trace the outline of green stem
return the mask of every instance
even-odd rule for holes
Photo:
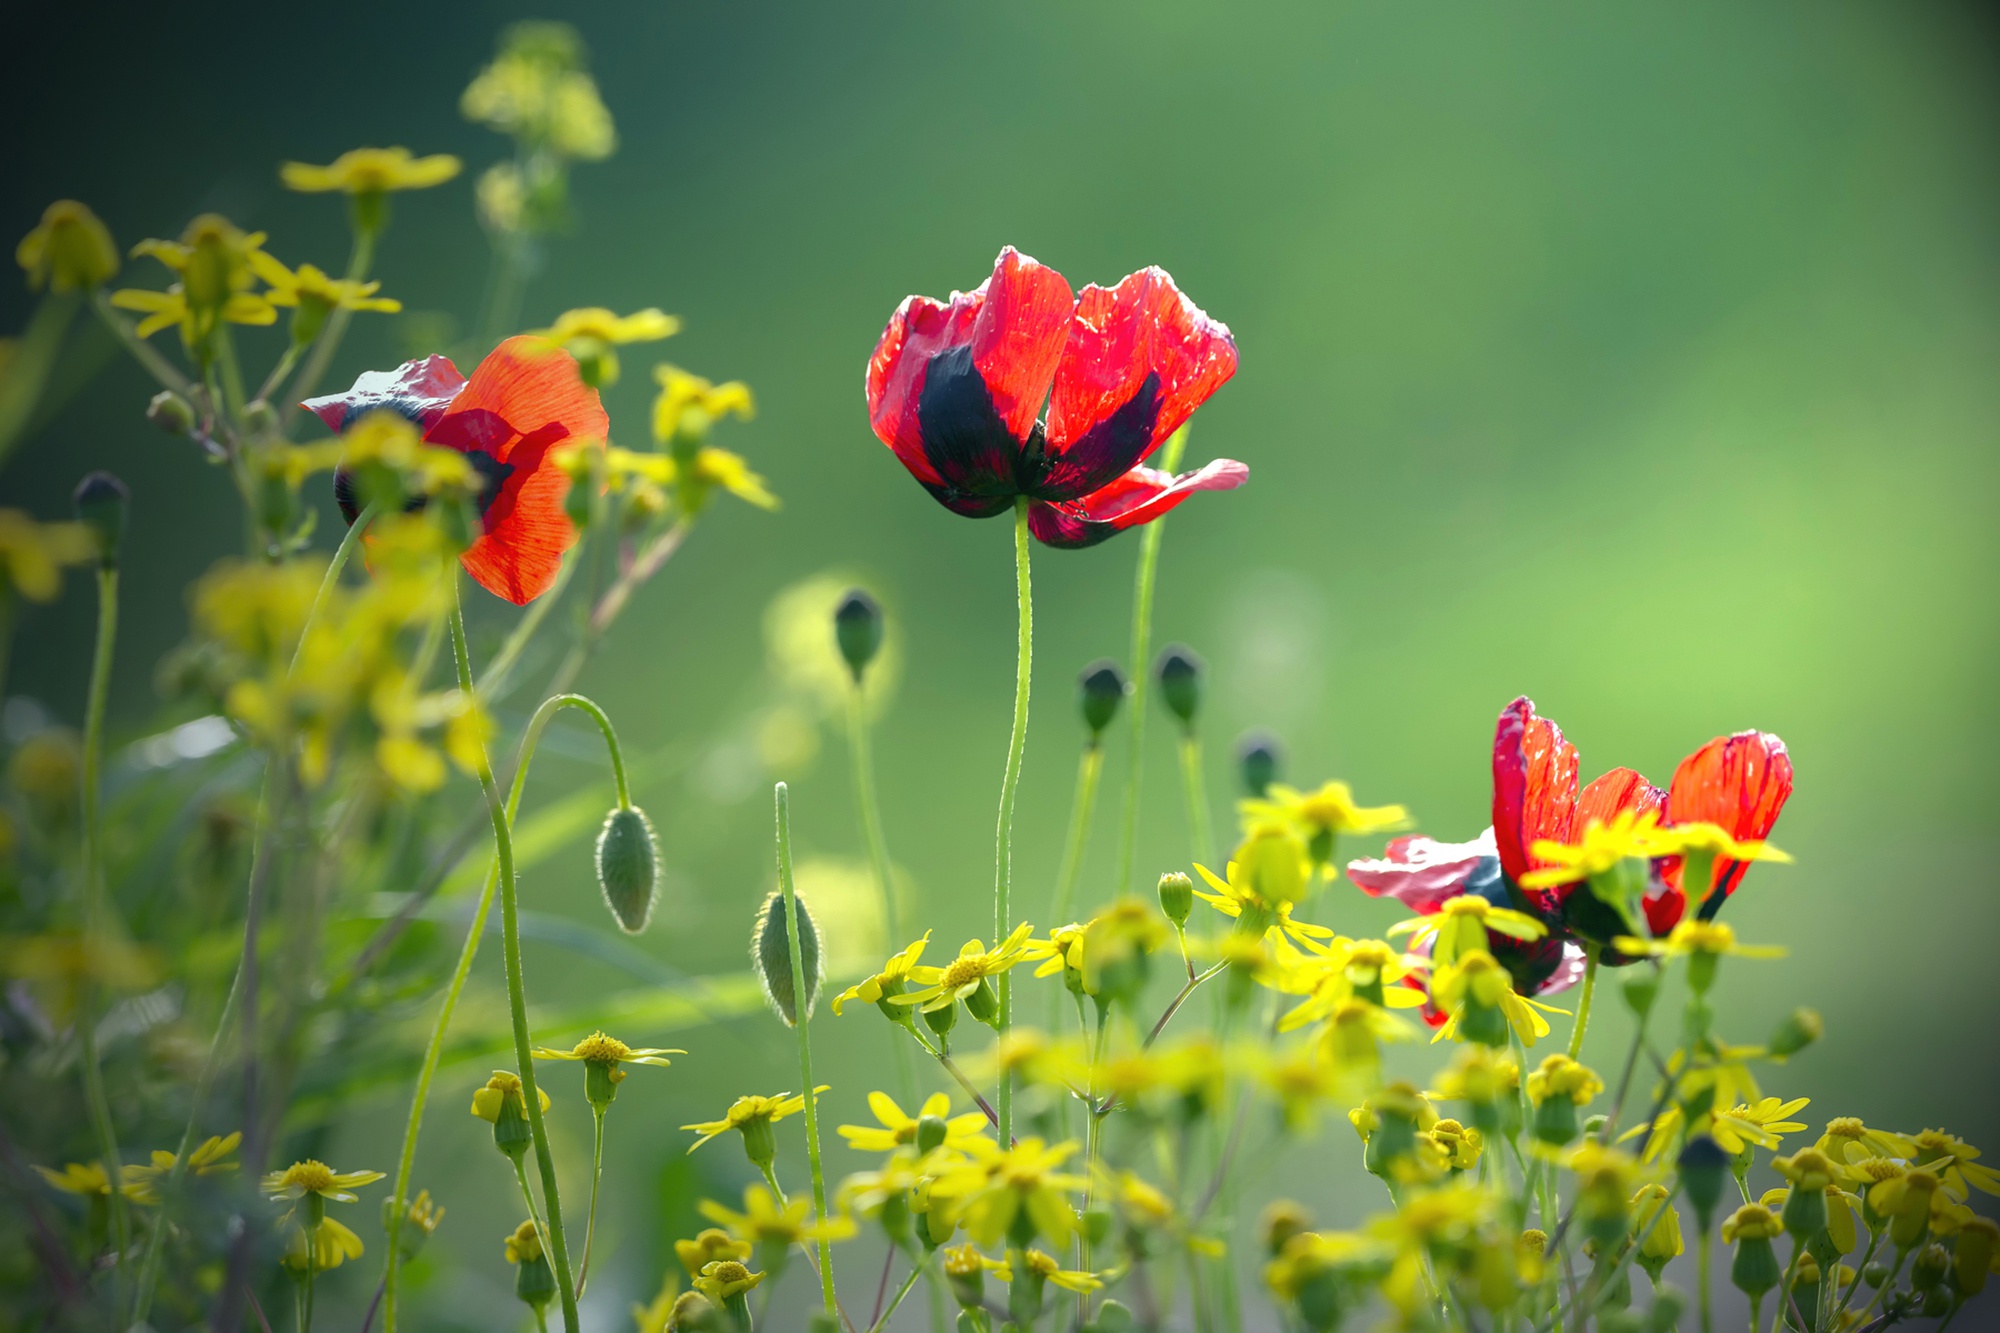
[[[1193,859],[1200,864],[1211,864],[1213,854],[1208,801],[1202,774],[1202,753],[1199,738],[1191,728],[1183,734],[1179,747],[1179,756],[1190,831]]]
[[[522,1158],[514,1155],[511,1159],[517,1181],[529,1213],[529,1219],[546,1240],[547,1236],[547,1227],[542,1219],[540,1210],[533,1195]]]
[[[1151,622],[1158,554],[1164,531],[1164,519],[1156,519],[1144,527],[1136,575],[1130,667],[1132,685],[1129,768],[1126,777],[1117,875],[1112,890],[1121,894],[1129,891],[1135,862],[1149,663]],[[1162,468],[1170,472],[1176,468],[1185,445],[1185,425],[1170,437],[1163,451]]]
[[[1786,1313],[1792,1304],[1792,1296],[1803,1251],[1803,1243],[1794,1238],[1793,1253],[1783,1276],[1771,1333],[1783,1333]]]
[[[1068,922],[1072,908],[1075,889],[1088,843],[1095,798],[1103,765],[1104,751],[1100,740],[1094,736],[1086,740],[1080,760],[1064,854],[1050,916],[1051,926]]]
[[[1006,939],[1012,927],[1010,907],[1011,869],[1011,836],[1015,799],[1021,770],[1029,713],[1032,646],[1032,600],[1029,549],[1028,503],[1025,497],[1016,500],[1014,534],[1018,613],[1017,667],[1013,722],[1001,792],[996,839],[995,948]],[[1012,1074],[1002,1069],[997,1089],[998,1135],[1003,1145],[1012,1141]],[[998,1032],[1003,1039],[1012,1025],[1011,972],[1002,972],[998,984],[999,1013]]]
[[[1700,1233],[1699,1247],[1697,1254],[1698,1307],[1701,1333],[1713,1333],[1712,1298],[1712,1238],[1705,1228]]]
[[[912,926],[898,900],[880,816],[865,699],[861,685],[856,681],[848,696],[849,737],[855,788],[864,837],[871,865],[882,900],[885,924],[892,946],[903,939]]]
[[[127,350],[158,383],[193,403],[200,395],[193,382],[136,333],[134,326],[110,303],[107,295],[100,289],[92,293],[91,304],[99,319]]]
[[[303,345],[292,341],[259,388],[255,400],[268,404],[272,395],[276,392],[295,365],[303,350]]]
[[[316,1236],[309,1235],[307,1239],[306,1252],[306,1264],[301,1325],[302,1333],[310,1333],[314,1310],[316,1259]]]
[[[400,1252],[397,1242],[406,1209],[416,1146],[443,1043],[483,935],[500,874],[498,857],[485,882],[425,1051],[412,1100],[393,1189],[384,1280],[384,1333],[395,1333]],[[555,695],[538,707],[524,730],[505,809],[505,820],[509,828],[516,819],[531,762],[541,737],[554,715],[564,707],[584,708],[598,720],[612,754],[622,799],[624,792],[622,760],[608,720],[597,706],[579,695]]]
[[[63,340],[80,306],[76,294],[50,292],[41,297],[20,338],[15,343],[12,356],[0,374],[0,461],[4,461],[25,430],[40,400]]]
[[[601,1180],[603,1152],[605,1107],[593,1104],[594,1128],[593,1160],[590,1197],[587,1212],[586,1237],[578,1272],[577,1285],[579,1300],[585,1292],[594,1240],[594,1224]]]
[[[493,828],[501,893],[504,954],[515,1052],[548,1214],[548,1229],[566,1333],[578,1333],[579,1319],[563,1228],[558,1183],[536,1083],[525,1003],[525,991],[520,952],[517,893],[511,834],[502,799],[481,743],[479,778]],[[455,574],[452,581],[451,632],[461,691],[471,694],[473,683]]]
[[[352,310],[336,307],[329,315],[295,384],[281,419],[288,428],[298,410],[298,401],[310,396],[328,367],[352,317]],[[372,261],[377,233],[367,228],[356,228],[345,279],[358,282],[363,279]]]
[[[81,1045],[81,1070],[88,1110],[107,1177],[109,1213],[117,1260],[113,1270],[114,1308],[122,1308],[126,1252],[130,1243],[130,1221],[121,1187],[122,1167],[96,1044],[98,987],[97,952],[104,935],[105,890],[102,860],[101,773],[109,682],[118,625],[118,571],[114,565],[102,565],[98,572],[99,613],[87,700],[82,768],[81,806],[83,933],[86,971],[75,1021]]]
[[[1568,1051],[1569,1056],[1573,1061],[1580,1055],[1590,1016],[1599,968],[1600,948],[1594,944],[1585,944],[1585,971]]]
[[[1108,1032],[1108,1008],[1100,1003],[1097,1009],[1097,1020],[1090,1065],[1086,1082],[1086,1103],[1091,1109],[1086,1124],[1086,1160],[1083,1213],[1087,1216],[1092,1206],[1101,1150],[1101,1138],[1104,1116],[1096,1109],[1095,1076],[1103,1064]],[[1079,1231],[1079,1268],[1090,1272],[1092,1259],[1092,1247],[1087,1229]],[[1089,1293],[1078,1292],[1076,1326],[1083,1327],[1089,1320]]]
[[[899,1306],[925,1272],[926,1264],[918,1261],[913,1267],[880,1316],[869,1327],[867,1333],[880,1333],[885,1328]]]
[[[809,1035],[810,1005],[803,968],[791,850],[787,785],[781,781],[775,785],[775,799],[778,873],[786,908],[787,939],[793,982],[793,1025],[797,1038],[809,1164],[811,1173],[816,1220],[823,1224],[828,1216],[816,1110],[817,1095],[813,1081]],[[830,1258],[830,1240],[822,1230],[818,1243],[820,1277],[826,1314],[837,1321],[839,1313]]]

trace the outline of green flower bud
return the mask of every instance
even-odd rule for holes
[[[1724,1188],[1729,1156],[1714,1139],[1706,1135],[1696,1135],[1688,1140],[1678,1159],[1677,1166],[1681,1185],[1695,1211],[1699,1230],[1704,1236],[1708,1234]]]
[[[1184,926],[1191,912],[1194,892],[1192,880],[1186,874],[1179,872],[1169,872],[1161,876],[1158,883],[1158,896],[1162,911],[1177,928]]]
[[[536,1309],[546,1307],[555,1295],[556,1284],[553,1272],[546,1258],[538,1254],[533,1258],[524,1260],[516,1268],[516,1294],[521,1301]]]
[[[981,978],[976,989],[964,999],[966,1010],[976,1020],[997,1026],[999,1011],[998,996],[987,979]]]
[[[274,434],[278,429],[280,424],[278,414],[271,404],[259,398],[247,404],[244,409],[244,424],[247,431],[254,436],[264,436]]]
[[[1184,728],[1192,728],[1199,708],[1202,665],[1200,658],[1188,647],[1176,643],[1163,650],[1156,662],[1155,671],[1162,699],[1166,706],[1180,721]]]
[[[1887,1265],[1879,1261],[1872,1261],[1865,1265],[1862,1271],[1862,1280],[1872,1289],[1880,1288],[1888,1278],[1889,1270]]]
[[[1100,659],[1085,668],[1079,679],[1079,703],[1081,712],[1094,745],[1114,719],[1130,687],[1119,665],[1108,659]]]
[[[1781,1059],[1786,1058],[1820,1040],[1824,1030],[1823,1020],[1816,1010],[1804,1007],[1794,1009],[1778,1026],[1766,1044],[1771,1056]]]
[[[658,854],[653,829],[645,813],[637,807],[619,807],[608,813],[596,845],[596,866],[599,883],[606,903],[623,932],[637,934],[646,928],[656,899]]]
[[[130,496],[129,488],[111,472],[99,470],[85,476],[73,492],[73,504],[77,519],[90,528],[97,547],[100,564],[105,569],[115,568],[126,525]]]
[[[919,1118],[916,1131],[915,1140],[917,1149],[920,1154],[928,1154],[944,1144],[948,1130],[947,1122],[937,1115],[925,1114]]]
[[[146,412],[147,420],[170,435],[184,436],[190,433],[196,424],[196,417],[193,408],[187,401],[171,390],[160,390],[149,402]]]
[[[1928,1293],[1939,1288],[1951,1266],[1951,1255],[1942,1245],[1932,1242],[1919,1249],[1912,1260],[1910,1278],[1913,1289],[1919,1292]]]
[[[1137,1327],[1135,1318],[1127,1307],[1115,1299],[1105,1299],[1099,1308],[1096,1317],[1088,1327],[1089,1333],[1129,1333]]]
[[[666,1333],[723,1333],[724,1325],[720,1312],[700,1292],[690,1291],[681,1294],[675,1301],[669,1313],[666,1325]]]
[[[1660,989],[1660,975],[1657,969],[1652,967],[1636,967],[1630,972],[1623,982],[1622,991],[1626,1003],[1636,1016],[1643,1018],[1648,1015]]]
[[[956,1024],[959,1006],[954,1003],[932,1010],[923,1011],[922,1016],[926,1026],[935,1034],[941,1037],[946,1036]]]
[[[770,892],[758,914],[753,932],[753,956],[766,996],[774,1011],[787,1026],[796,1026],[797,1015],[785,896],[780,889]],[[809,1021],[815,1005],[821,980],[822,947],[818,927],[804,899],[795,895],[798,906],[798,931],[805,988],[804,1015]]]
[[[1237,742],[1236,755],[1240,775],[1245,791],[1253,797],[1263,798],[1272,782],[1276,780],[1282,767],[1282,747],[1276,738],[1267,732],[1253,731],[1244,734]]]
[[[1778,1285],[1782,1276],[1780,1263],[1770,1239],[1762,1236],[1746,1235],[1739,1238],[1731,1269],[1731,1281],[1738,1289],[1752,1296],[1767,1292]]]
[[[865,669],[879,651],[884,638],[884,614],[877,600],[867,592],[857,588],[849,591],[842,599],[834,612],[834,626],[837,645],[857,684],[861,681]]]

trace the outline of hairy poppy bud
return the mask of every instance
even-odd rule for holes
[[[789,1026],[796,1026],[797,1019],[785,897],[781,890],[773,890],[767,897],[757,917],[753,933],[753,956],[767,997],[775,1012]],[[798,932],[805,990],[804,1011],[807,1020],[811,1017],[820,984],[821,942],[817,926],[803,898],[796,898],[799,909]]]
[[[91,529],[102,568],[115,568],[125,529],[130,496],[129,488],[119,478],[107,471],[98,470],[85,476],[73,492],[74,513],[79,520]]]
[[[1262,731],[1250,731],[1239,738],[1236,748],[1236,756],[1244,789],[1252,797],[1263,798],[1272,782],[1276,780],[1281,770],[1283,752],[1279,741],[1270,733]]]
[[[1079,700],[1081,712],[1094,745],[1114,719],[1128,689],[1128,683],[1119,665],[1108,659],[1100,659],[1085,668],[1079,679]]]
[[[1729,1156],[1713,1138],[1706,1135],[1696,1135],[1688,1140],[1679,1156],[1677,1166],[1681,1184],[1695,1210],[1699,1228],[1703,1235],[1709,1234],[1715,1210],[1721,1198]]]
[[[147,420],[170,435],[183,436],[189,434],[196,424],[196,419],[192,406],[182,397],[170,390],[161,390],[152,397],[146,410]]]
[[[1178,927],[1184,926],[1191,912],[1194,892],[1192,880],[1182,872],[1169,872],[1161,876],[1158,883],[1158,895],[1162,912]]]
[[[847,592],[834,611],[834,624],[836,643],[857,684],[861,681],[864,671],[879,651],[884,638],[884,616],[877,599],[858,587]]]
[[[1822,1017],[1815,1009],[1799,1007],[1782,1020],[1766,1045],[1772,1057],[1787,1058],[1819,1040],[1824,1030]]]
[[[605,821],[596,846],[597,874],[604,898],[622,930],[631,935],[645,930],[657,895],[657,850],[652,826],[643,811],[636,807],[623,807],[612,810]]]
[[[1175,644],[1164,649],[1157,660],[1155,670],[1162,699],[1168,708],[1181,722],[1184,728],[1192,728],[1199,708],[1202,665],[1200,658],[1187,646]]]

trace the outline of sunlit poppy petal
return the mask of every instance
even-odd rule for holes
[[[1047,545],[1073,549],[1094,545],[1125,529],[1157,519],[1197,491],[1234,489],[1248,480],[1248,466],[1234,460],[1216,459],[1197,471],[1175,475],[1137,466],[1081,500],[1061,503],[1036,502],[1030,509],[1029,522],[1032,534]]]
[[[1048,470],[1035,494],[1044,500],[1065,500],[1089,495],[1141,462],[1236,371],[1237,355],[1230,331],[1187,300],[1164,270],[1151,266],[1128,276],[1112,289],[1089,285],[1080,294],[1054,381],[1047,426]]]
[[[1350,861],[1346,867],[1349,880],[1370,896],[1393,898],[1422,916],[1434,913],[1449,899],[1473,891],[1469,886],[1482,866],[1496,857],[1491,829],[1470,843],[1447,844],[1420,834],[1391,839],[1382,858]]]
[[[1740,841],[1762,840],[1771,832],[1793,788],[1793,768],[1784,742],[1772,733],[1746,731],[1713,739],[1682,761],[1675,773],[1666,802],[1665,817],[1667,824],[1712,823]],[[1714,889],[1720,888],[1725,896],[1733,892],[1747,871],[1748,862],[1717,860],[1711,883],[1692,896],[1705,903]],[[1670,881],[1678,886],[1681,867],[1676,863],[1669,872]]]
[[[346,392],[307,399],[300,405],[317,415],[331,431],[343,432],[368,411],[383,409],[394,411],[427,432],[444,414],[468,382],[451,361],[444,355],[435,355],[405,363],[393,371],[363,372]]]
[[[1540,863],[1531,859],[1528,850],[1538,840],[1570,842],[1578,798],[1578,762],[1576,749],[1564,740],[1558,725],[1536,714],[1533,702],[1523,695],[1504,707],[1498,719],[1493,754],[1493,824],[1497,850],[1504,873],[1517,885],[1527,870]]]

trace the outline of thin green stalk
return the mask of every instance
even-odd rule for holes
[[[314,1309],[316,1258],[316,1242],[314,1237],[308,1237],[301,1326],[302,1333],[310,1333]]]
[[[1102,1145],[1101,1139],[1104,1115],[1097,1110],[1095,1086],[1097,1071],[1103,1066],[1108,1032],[1108,1008],[1100,1002],[1097,1009],[1096,1029],[1086,1087],[1086,1103],[1091,1109],[1086,1124],[1086,1166],[1084,1178],[1084,1215],[1088,1215],[1092,1206]],[[1079,1230],[1079,1268],[1086,1272],[1091,1270],[1091,1241],[1087,1230]],[[1089,1293],[1078,1292],[1076,1324],[1080,1329],[1089,1320]]]
[[[1705,1228],[1700,1233],[1700,1240],[1697,1255],[1698,1307],[1701,1333],[1713,1333],[1712,1298],[1712,1237]]]
[[[105,292],[100,288],[92,293],[91,304],[99,319],[135,359],[161,385],[192,403],[201,396],[194,383],[146,341],[138,336],[133,325],[111,305]]]
[[[809,1034],[809,997],[806,986],[800,940],[790,838],[787,785],[780,781],[775,787],[778,874],[786,908],[787,939],[793,982],[793,1025],[797,1037],[809,1164],[811,1173],[816,1220],[823,1223],[827,1216],[826,1196],[816,1112],[817,1095],[812,1073]],[[837,1320],[839,1313],[830,1258],[830,1240],[822,1230],[818,1242],[820,1275],[826,1315]]]
[[[30,421],[41,398],[61,345],[80,306],[76,294],[51,291],[42,296],[19,339],[13,344],[12,355],[0,376],[0,461],[4,461]]]
[[[295,365],[305,346],[295,341],[288,344],[287,348],[259,388],[254,401],[268,403]]]
[[[1064,856],[1060,870],[1050,916],[1051,926],[1067,922],[1071,914],[1076,885],[1089,839],[1096,794],[1103,767],[1104,750],[1100,738],[1093,736],[1086,740],[1080,759]]]
[[[295,418],[299,401],[310,396],[327,369],[352,317],[352,310],[336,307],[329,315],[313,345],[312,350],[283,410],[282,419],[287,428]],[[350,281],[362,281],[371,263],[378,232],[368,227],[356,227],[345,278]]]
[[[1014,534],[1018,614],[1017,674],[1012,731],[1002,785],[996,837],[995,947],[1006,939],[1012,927],[1010,907],[1011,869],[1011,835],[1015,798],[1020,775],[1029,713],[1032,646],[1032,601],[1029,550],[1028,503],[1025,497],[1016,500]],[[1002,1069],[997,1089],[998,1133],[1001,1143],[1012,1143],[1012,1074]],[[999,1020],[997,1031],[1003,1039],[1012,1025],[1011,972],[1003,972],[998,979]]]
[[[550,588],[530,604],[477,678],[477,693],[483,699],[491,699],[505,693],[513,666],[550,611],[559,601],[578,562],[574,557],[563,561]],[[590,540],[587,532],[581,540]]]
[[[118,625],[118,570],[114,564],[102,564],[98,572],[99,615],[89,683],[82,763],[81,807],[83,931],[86,973],[75,1021],[81,1044],[81,1070],[88,1110],[109,1184],[108,1203],[117,1261],[113,1269],[114,1310],[123,1308],[125,1260],[130,1241],[130,1221],[121,1187],[122,1167],[96,1044],[98,986],[96,951],[103,937],[105,884],[102,862],[101,773],[109,681]]]
[[[561,1216],[559,1188],[537,1089],[525,1003],[525,992],[520,951],[517,896],[511,836],[500,793],[481,742],[479,778],[493,828],[501,894],[505,964],[512,1031],[519,1074],[539,1168],[548,1217],[548,1228],[566,1333],[579,1333],[579,1319]],[[471,694],[473,683],[455,574],[452,581],[451,632],[461,691]]]
[[[1793,1241],[1793,1253],[1784,1273],[1771,1332],[1780,1333],[1784,1329],[1786,1311],[1793,1305],[1793,1292],[1804,1248],[1803,1244],[1795,1237]]]
[[[1188,816],[1193,859],[1200,864],[1212,864],[1213,854],[1208,800],[1202,771],[1202,751],[1198,736],[1190,729],[1183,733],[1179,746],[1179,757]]]
[[[525,1166],[521,1157],[516,1156],[511,1159],[518,1184],[529,1213],[529,1219],[546,1240],[547,1234],[547,1227],[543,1220],[525,1171]]]
[[[850,752],[857,803],[864,839],[882,903],[884,925],[891,949],[906,941],[913,930],[909,906],[899,900],[882,826],[864,692],[858,679],[849,691],[847,708]],[[915,1075],[906,1046],[892,1038],[900,1092],[907,1102],[915,1098],[916,1089]]]
[[[601,1182],[603,1152],[605,1107],[593,1103],[594,1132],[591,1189],[587,1211],[586,1239],[581,1258],[577,1280],[579,1299],[587,1288],[587,1281],[594,1239],[594,1223]]]
[[[1594,944],[1585,944],[1585,971],[1568,1051],[1569,1056],[1573,1061],[1580,1056],[1590,1016],[1599,968],[1600,948]]]
[[[500,874],[497,856],[481,893],[456,966],[447,988],[419,1071],[393,1187],[384,1280],[384,1333],[394,1333],[397,1317],[397,1299],[400,1264],[399,1234],[406,1212],[416,1144],[445,1037],[482,938]],[[537,708],[524,731],[505,809],[505,819],[509,829],[517,816],[529,768],[541,736],[556,713],[565,707],[583,708],[597,720],[611,752],[621,806],[630,805],[622,758],[607,718],[597,706],[579,695],[554,695]]]
[[[1135,863],[1149,661],[1151,622],[1158,554],[1164,531],[1164,519],[1155,519],[1144,528],[1136,574],[1130,668],[1132,685],[1129,768],[1126,776],[1117,877],[1113,883],[1114,892],[1129,892]],[[1176,468],[1186,444],[1185,425],[1170,437],[1163,451],[1161,468],[1170,472]]]
[[[910,1272],[880,1315],[869,1327],[867,1333],[878,1333],[885,1328],[897,1309],[920,1277],[924,1275],[927,1265],[923,1262],[915,1263]]]

